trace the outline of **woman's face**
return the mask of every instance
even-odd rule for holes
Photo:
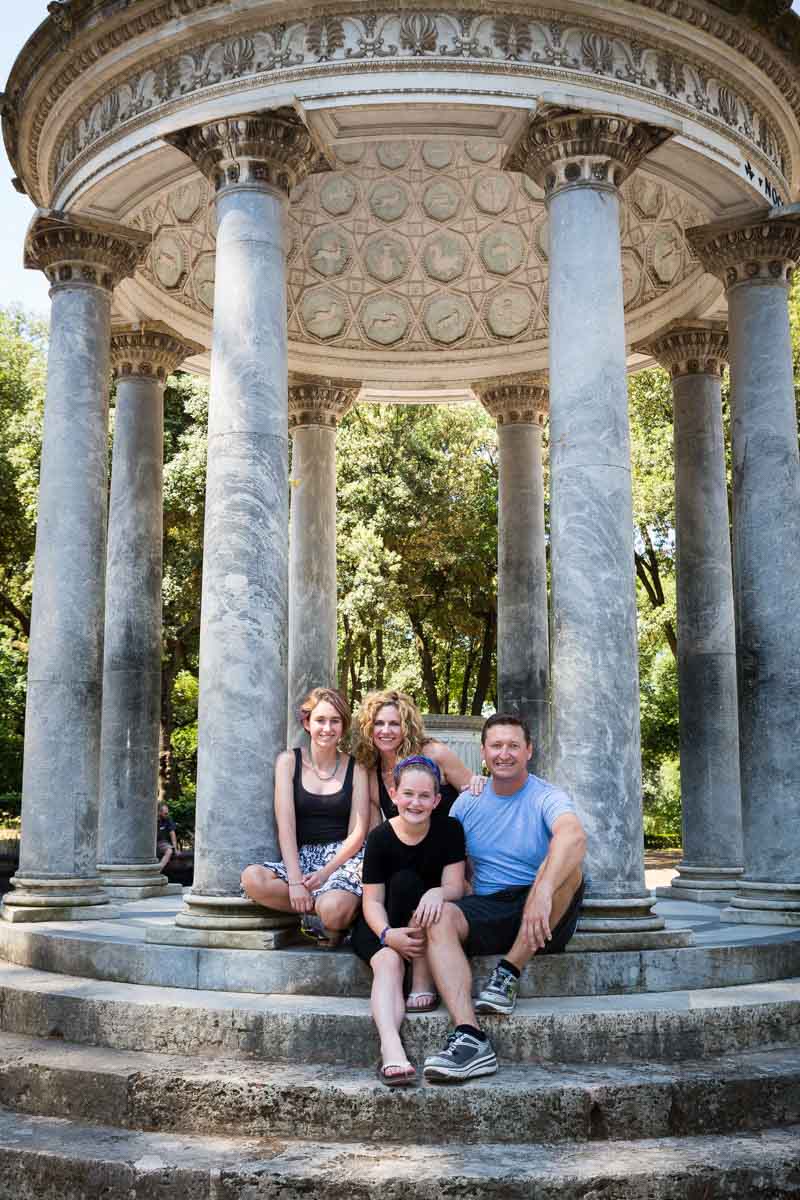
[[[372,739],[375,747],[379,752],[390,753],[397,750],[403,740],[403,730],[399,710],[395,705],[388,704],[381,707],[374,718]]]
[[[337,745],[343,735],[343,720],[341,715],[329,701],[321,700],[312,710],[306,720],[305,724],[312,742],[321,747],[328,747]]]

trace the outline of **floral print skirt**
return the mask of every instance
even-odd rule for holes
[[[322,887],[313,892],[314,898],[333,890],[343,890],[358,897],[362,897],[362,873],[364,852],[363,847],[356,855],[337,868]],[[299,859],[300,871],[303,876],[313,873],[322,869],[331,861],[341,848],[342,842],[332,842],[324,844],[309,844],[299,847]],[[263,865],[283,881],[288,882],[288,873],[282,861],[264,863]]]

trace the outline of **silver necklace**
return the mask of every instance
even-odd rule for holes
[[[333,771],[329,774],[321,774],[313,762],[313,758],[309,750],[309,762],[306,764],[319,781],[326,782],[334,778],[338,771],[340,763],[340,752],[337,750],[335,763]]]

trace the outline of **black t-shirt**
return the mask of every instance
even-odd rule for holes
[[[169,841],[171,833],[176,830],[176,826],[170,817],[163,817],[159,816],[158,823],[158,836],[159,840]]]
[[[365,884],[387,884],[393,875],[400,870],[412,868],[417,871],[427,888],[440,886],[444,867],[465,860],[465,843],[463,829],[459,822],[450,817],[437,822],[433,822],[426,837],[416,845],[407,845],[399,839],[388,820],[372,830],[367,839],[362,877]]]

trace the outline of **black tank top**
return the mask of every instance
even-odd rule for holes
[[[441,801],[432,814],[432,820],[442,819],[449,816],[450,810],[459,794],[458,790],[450,784],[445,782],[440,787]],[[385,785],[379,764],[376,768],[378,786],[380,809],[385,820],[397,815],[397,810]]]
[[[293,784],[297,845],[324,844],[343,841],[347,836],[351,810],[353,779],[355,760],[350,756],[343,783],[339,791],[326,795],[308,792],[302,783],[302,751],[298,748],[294,749],[295,760]]]

